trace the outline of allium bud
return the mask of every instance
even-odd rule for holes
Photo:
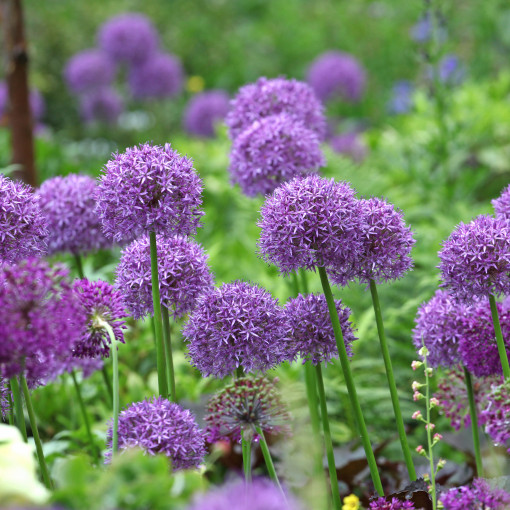
[[[425,429],[428,430],[433,430],[435,428],[435,424],[431,423],[427,423],[425,426]]]
[[[412,386],[413,391],[417,391],[422,387],[425,385],[417,381],[413,381]]]
[[[437,464],[437,471],[443,469],[446,464],[446,460],[441,458],[440,458]]]
[[[423,394],[417,391],[416,390],[413,394],[413,400],[416,401],[420,400],[424,398],[425,398]]]
[[[413,370],[417,370],[419,368],[423,365],[423,362],[415,360],[413,360],[411,366]]]
[[[419,411],[415,411],[412,416],[412,419],[417,420],[422,420],[423,418],[421,411],[417,410]]]
[[[431,409],[435,407],[439,406],[439,402],[437,398],[433,397],[429,400],[429,404]]]

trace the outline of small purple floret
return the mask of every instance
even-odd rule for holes
[[[510,294],[510,225],[503,220],[486,215],[480,215],[468,224],[460,223],[447,240],[443,242],[443,248],[438,254],[441,261],[439,267],[441,271],[443,281],[442,286],[449,288],[457,298],[466,301],[471,301],[476,297],[487,297],[491,294],[497,296],[502,294],[506,295]]]
[[[245,194],[252,197],[258,194],[266,194],[271,192],[282,183],[290,180],[295,177],[318,172],[319,168],[325,166],[326,162],[320,147],[320,142],[315,133],[286,114],[282,113],[277,115],[269,116],[256,121],[234,140],[230,157],[230,171],[233,183],[238,183]]]
[[[64,73],[68,88],[74,93],[81,94],[109,86],[113,81],[115,74],[115,63],[102,51],[94,48],[85,50],[73,56],[67,63]]]
[[[261,287],[240,281],[227,283],[204,294],[198,299],[197,306],[190,316],[182,331],[185,339],[188,343],[191,363],[206,377],[211,375],[218,378],[233,374],[238,367],[242,367],[245,373],[261,370],[265,371],[288,359],[290,346],[286,334],[286,327],[283,309],[279,305],[277,300],[267,291]]]
[[[115,124],[124,108],[123,101],[120,95],[113,89],[105,87],[85,94],[80,98],[80,112],[83,119],[86,123],[99,122],[110,124]]]
[[[192,160],[181,156],[168,145],[160,146],[146,143],[133,148],[127,148],[125,152],[114,154],[112,159],[105,165],[96,193],[96,211],[101,219],[105,235],[117,241],[129,241],[153,231],[157,233],[169,236],[176,234],[184,235],[195,234],[203,213],[200,209],[202,202],[202,181],[194,169]]]
[[[237,95],[231,102],[231,109],[226,118],[225,122],[229,130],[229,135],[232,141],[254,122],[268,116],[285,113],[291,117],[297,122],[301,122],[306,128],[315,132],[320,140],[324,139],[326,132],[326,121],[324,113],[324,108],[309,85],[293,79],[289,80],[282,78],[268,79],[262,76],[254,83],[246,85],[240,89]]]
[[[46,180],[36,192],[42,212],[46,220],[49,234],[46,240],[48,247],[48,251],[50,255],[60,252],[69,252],[73,254],[81,254],[111,247],[112,242],[106,238],[102,232],[99,218],[94,211],[95,203],[94,195],[97,184],[95,180],[85,175],[70,174],[64,177],[59,176]]]
[[[324,102],[339,97],[345,101],[356,102],[360,100],[364,92],[366,84],[366,75],[365,71],[357,59],[350,54],[338,51],[329,51],[324,53],[315,59],[310,66],[307,73],[307,81],[311,86],[320,100]]]
[[[33,256],[40,256],[46,253],[47,249],[46,239],[47,233],[47,222],[41,211],[39,198],[35,196],[31,187],[21,182],[14,181],[0,174],[0,266],[2,262],[12,263]]]
[[[143,449],[149,455],[163,454],[168,457],[174,470],[198,468],[203,461],[206,453],[204,432],[198,427],[194,415],[189,411],[161,397],[153,397],[150,401],[146,400],[132,404],[123,410],[119,416],[118,431],[119,449],[138,447]],[[109,449],[106,455],[106,461],[111,462],[112,434],[111,424],[107,434],[107,441]]]
[[[207,255],[199,244],[182,236],[166,237],[157,235],[158,268],[161,305],[169,309],[170,314],[175,318],[179,318],[192,311],[196,304],[199,295],[213,288],[213,277],[208,266]],[[134,318],[138,319],[153,313],[150,246],[148,235],[134,241],[123,250],[116,272],[116,279],[115,286],[123,296],[125,304]]]
[[[414,510],[415,508],[413,501],[402,501],[394,497],[389,502],[385,497],[380,497],[375,500],[370,502],[369,510]]]
[[[472,486],[462,486],[453,488],[442,494],[439,501],[443,504],[444,510],[460,510],[477,509],[504,510],[509,508],[510,502],[510,494],[502,489],[492,488],[486,480],[478,478],[474,480]]]
[[[187,132],[193,135],[201,137],[214,137],[216,124],[223,121],[229,110],[229,97],[226,91],[220,90],[210,90],[195,95],[189,102],[185,111],[183,124]]]
[[[403,80],[396,83],[393,87],[392,92],[392,96],[388,104],[388,109],[391,114],[403,114],[409,112],[413,106],[413,95],[415,87],[411,82]]]
[[[496,215],[497,219],[502,219],[506,221],[510,221],[510,184],[502,192],[500,196],[496,199],[492,200],[492,204],[494,208]]]
[[[338,357],[338,351],[326,300],[323,294],[317,295],[311,294],[304,296],[300,294],[295,298],[289,300],[285,306],[285,313],[289,330],[288,333],[297,355],[303,357],[303,363],[309,360],[315,365],[326,362]],[[336,307],[348,356],[353,357],[351,343],[356,339],[352,325],[349,319],[351,312],[349,308],[342,306],[341,300],[335,300]]]

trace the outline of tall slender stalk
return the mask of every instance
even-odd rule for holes
[[[111,345],[110,346],[112,357],[113,379],[113,414],[112,437],[112,459],[118,449],[118,426],[120,407],[119,382],[118,357],[116,338],[112,328],[106,321],[99,319],[98,324],[106,330],[109,336]]]
[[[27,442],[27,433],[24,415],[23,408],[23,403],[22,399],[19,385],[18,381],[16,377],[12,377],[10,380],[10,386],[12,394],[17,427],[20,431],[25,442]]]
[[[15,425],[14,412],[14,405],[12,399],[12,392],[8,390],[7,394],[8,404],[8,410],[9,408],[8,415],[8,421],[9,425],[13,426]],[[9,384],[9,388],[10,390],[10,386]]]
[[[20,382],[30,422],[40,468],[44,483],[48,489],[52,489],[52,483],[49,474],[44,455],[42,445],[39,434],[34,410],[33,407],[30,394],[26,380],[23,374],[20,374]]]
[[[245,477],[245,481],[249,483],[252,479],[251,472],[251,439],[246,439],[244,430],[242,433],[242,446],[243,464],[243,468]]]
[[[255,430],[259,436],[259,442],[266,465],[270,477],[283,494],[284,496],[283,490],[279,481],[274,465],[263,431],[260,426],[255,426]]]
[[[384,495],[382,484],[379,475],[375,458],[370,441],[359,401],[355,387],[354,382],[339,320],[333,296],[327,275],[324,267],[319,267],[318,269],[324,294],[327,302],[341,364],[347,388],[352,408],[354,412],[360,438],[362,442],[373,482],[376,490],[380,496]]]
[[[81,389],[76,376],[74,368],[71,372],[71,376],[76,393],[79,405],[81,411],[87,434],[92,452],[93,457],[98,464],[99,462],[99,453],[94,440],[91,429],[89,417],[81,393]]]
[[[431,414],[430,393],[430,377],[426,358],[424,359],[425,366],[426,388],[426,421],[427,425],[426,429],[428,446],[428,456],[430,468],[430,479],[432,490],[432,498],[433,510],[436,510],[437,506],[437,495],[435,479],[436,471],[434,464],[433,449],[434,444],[432,438]]]
[[[73,255],[77,272],[80,279],[84,279],[85,278],[83,268],[82,259],[80,254],[76,253]]]
[[[324,440],[328,463],[333,504],[335,510],[341,510],[342,507],[338,485],[338,480],[331,435],[329,422],[324,385],[322,374],[321,364],[315,365],[316,373],[317,387],[319,394],[319,398],[324,435]]]
[[[170,327],[169,314],[168,309],[164,306],[162,306],[163,331],[163,335],[165,348],[166,371],[168,388],[170,389],[170,397],[173,402],[177,402],[176,392],[175,375],[173,360],[171,341],[171,332]]]
[[[380,303],[377,288],[375,281],[370,279],[370,287],[372,300],[383,359],[391,397],[398,433],[409,477],[413,482],[417,478],[411,452],[408,443],[399,402],[397,389],[396,385],[387,341],[384,327]]]
[[[156,335],[156,344],[157,366],[159,394],[166,398],[168,395],[168,388],[166,374],[164,341],[159,286],[157,251],[156,236],[155,232],[150,232],[151,273],[152,283],[152,293],[154,313],[154,323]]]
[[[468,396],[470,412],[473,441],[477,473],[477,477],[482,477],[484,476],[482,459],[480,445],[477,411],[474,394],[471,375],[467,368],[463,367],[464,371],[466,388]]]
[[[489,295],[489,299],[492,317],[495,333],[498,351],[502,367],[504,378],[506,380],[510,380],[510,367],[507,353],[505,344],[502,333],[495,297],[491,294]]]
[[[113,404],[113,400],[112,393],[113,395],[112,385],[110,377],[108,373],[107,367],[103,364],[102,370],[101,370],[103,378],[105,384],[105,388],[109,402],[110,406],[114,405]]]

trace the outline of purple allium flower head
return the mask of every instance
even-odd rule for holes
[[[326,131],[326,121],[324,113],[324,108],[309,85],[293,79],[289,80],[282,78],[268,79],[262,76],[254,83],[243,86],[231,103],[231,109],[226,118],[225,122],[229,130],[229,135],[232,141],[254,122],[268,116],[285,113],[308,128],[316,133],[320,140],[324,139]]]
[[[85,320],[79,305],[73,295],[71,286],[67,281],[68,271],[60,266],[50,267],[45,261],[33,258],[22,261],[16,265],[4,264],[0,271],[0,373],[7,379],[24,371],[28,379],[35,381],[45,378],[50,367],[56,360],[67,358]]]
[[[79,340],[74,344],[73,355],[80,358],[86,357],[90,358],[109,357],[111,344],[109,335],[102,323],[106,323],[112,328],[116,341],[124,343],[123,331],[126,327],[124,319],[126,315],[123,299],[121,293],[108,283],[103,281],[96,281],[92,282],[86,279],[74,281],[73,290],[87,319],[87,323],[81,333]]]
[[[385,497],[380,497],[370,502],[369,510],[414,510],[415,508],[413,501],[402,501],[397,498],[393,497],[390,502]]]
[[[41,211],[39,198],[35,196],[31,187],[20,182],[12,180],[0,174],[0,265],[4,262],[12,263],[21,259],[44,254],[47,250],[46,242],[47,230],[47,222]]]
[[[410,81],[402,80],[394,84],[392,91],[392,97],[389,102],[388,107],[389,112],[393,114],[403,114],[408,112],[412,109],[413,103],[413,95],[415,87]]]
[[[356,162],[361,162],[365,157],[367,152],[367,148],[361,139],[359,134],[355,132],[348,132],[333,136],[330,140],[330,144],[332,148],[336,153],[344,155]]]
[[[402,211],[396,208],[391,204],[379,198],[374,198],[360,200],[362,214],[364,221],[362,232],[362,248],[360,254],[355,260],[355,274],[361,283],[369,283],[371,279],[378,283],[385,282],[400,278],[413,267],[413,262],[409,254],[415,242],[410,228],[406,226]]]
[[[282,113],[277,115],[269,116],[256,121],[234,140],[230,157],[230,171],[233,183],[238,183],[245,194],[252,197],[258,194],[266,194],[271,192],[282,183],[290,180],[295,177],[317,172],[326,162],[320,147],[319,139],[315,133],[296,121],[286,114]]]
[[[177,404],[173,403],[162,397],[153,397],[150,401],[146,400],[132,404],[119,413],[118,435],[120,449],[139,447],[149,454],[154,455],[161,453],[168,457],[174,470],[197,468],[203,461],[206,453],[205,446],[205,434],[197,425],[194,415],[188,410],[184,409]],[[112,434],[111,425],[107,434],[107,439],[109,450],[106,456],[107,462],[111,461]]]
[[[494,384],[489,392],[486,393],[484,402],[485,406],[479,416],[479,422],[485,426],[485,431],[491,438],[495,444],[505,446],[510,454],[510,386],[509,382],[499,381],[499,383]]]
[[[193,168],[193,161],[189,158],[181,156],[167,144],[160,146],[146,143],[128,149],[123,153],[117,153],[105,166],[96,193],[96,211],[101,218],[105,235],[117,241],[129,241],[152,231],[169,236],[175,234],[187,235],[195,233],[203,212],[199,209],[202,203],[202,181]]]
[[[132,64],[140,63],[150,57],[157,49],[159,44],[157,31],[150,20],[142,14],[136,13],[125,13],[108,20],[103,24],[98,33],[98,42],[100,47],[115,61],[123,61]]]
[[[205,416],[207,441],[211,443],[221,440],[227,440],[237,442],[241,441],[243,431],[245,438],[251,438],[257,440],[258,436],[254,427],[260,427],[264,434],[277,435],[283,434],[287,436],[290,432],[288,425],[290,416],[281,400],[276,387],[277,380],[271,381],[263,376],[238,378],[213,396],[209,401]]]
[[[202,137],[213,137],[215,133],[215,127],[216,123],[223,120],[229,111],[229,96],[224,90],[211,90],[197,94],[189,101],[184,114],[184,127],[188,133]]]
[[[187,510],[301,510],[304,508],[288,493],[285,497],[280,490],[274,483],[266,479],[254,479],[251,483],[247,484],[243,481],[239,481],[235,483],[228,484],[222,487],[212,489],[208,493],[198,496]]]
[[[509,508],[510,502],[510,494],[501,489],[492,488],[486,480],[479,478],[474,480],[472,486],[462,486],[453,488],[441,494],[440,501],[443,505],[444,510],[504,510]]]
[[[158,53],[149,57],[148,59],[137,65],[132,67],[129,74],[129,84],[131,92],[135,98],[139,99],[172,97],[181,92],[183,86],[184,74],[182,66],[178,58],[173,55],[169,54]]]
[[[347,268],[351,267],[359,253],[363,220],[359,203],[355,196],[355,191],[345,182],[338,183],[331,179],[320,178],[317,174],[301,178],[296,178],[278,187],[271,196],[268,196],[261,210],[261,219],[257,225],[262,229],[258,246],[264,259],[276,265],[282,273],[289,273],[300,268],[313,269],[317,266],[323,266],[345,276],[346,281],[352,278],[352,274],[347,274]]]
[[[289,358],[289,341],[286,335],[286,327],[284,313],[278,302],[271,294],[261,287],[240,281],[235,281],[214,289],[201,295],[182,332],[185,339],[189,344],[189,357],[192,363],[205,377],[211,375],[220,378],[230,375],[240,366],[246,374],[257,370],[266,371]]]
[[[505,220],[510,222],[510,184],[502,192],[500,196],[496,199],[492,200],[492,204],[494,208],[497,218]]]
[[[113,243],[102,234],[100,219],[94,211],[95,203],[94,194],[97,186],[96,182],[91,176],[70,174],[64,177],[59,176],[46,180],[36,192],[42,212],[46,220],[49,232],[46,241],[48,245],[48,251],[50,255],[60,252],[69,252],[75,254],[80,254],[105,248],[109,248]]]
[[[68,87],[73,93],[80,94],[109,86],[113,81],[115,74],[115,65],[105,52],[94,48],[82,51],[74,55],[68,62],[65,69],[64,74]]]
[[[86,94],[81,97],[80,102],[80,112],[83,119],[86,123],[101,122],[108,124],[115,124],[123,110],[124,107],[122,98],[115,90],[105,87]]]
[[[304,296],[300,294],[295,298],[291,299],[285,304],[285,313],[289,329],[288,333],[294,348],[299,356],[303,357],[303,362],[310,360],[315,365],[325,362],[329,362],[332,358],[338,357],[337,346],[326,300],[323,294],[317,295],[311,294]],[[352,350],[351,343],[356,339],[352,325],[349,319],[351,312],[349,308],[342,306],[341,300],[335,300],[336,307],[348,356],[352,358]]]
[[[451,426],[456,430],[467,427],[471,424],[471,418],[469,408],[469,404],[464,373],[460,365],[454,368],[445,370],[437,383],[437,390],[433,395],[439,402],[439,409],[450,421]],[[482,411],[486,405],[487,395],[490,391],[492,385],[498,382],[501,378],[497,376],[479,378],[472,375],[473,390],[479,418]]]
[[[40,120],[45,112],[45,104],[44,99],[41,93],[36,89],[31,88],[29,95],[29,100],[31,108],[33,118],[36,120]],[[8,114],[8,90],[7,85],[5,81],[0,81],[0,118]]]
[[[461,361],[458,350],[460,341],[463,334],[463,318],[467,312],[467,307],[457,301],[447,292],[443,290],[437,290],[435,294],[431,299],[420,306],[415,319],[416,326],[413,331],[413,342],[418,351],[424,344],[428,351],[427,362],[433,367],[441,366],[446,367],[453,367]]]
[[[486,215],[480,215],[468,224],[460,223],[447,240],[443,242],[443,248],[438,254],[441,261],[439,267],[441,271],[443,281],[442,286],[449,288],[456,298],[466,301],[472,301],[474,297],[487,297],[491,295],[510,294],[510,225],[503,220]]]
[[[359,101],[365,89],[366,81],[366,75],[365,71],[356,58],[349,54],[338,51],[327,51],[315,59],[310,66],[307,73],[307,80],[321,101],[325,102],[338,96],[347,101],[351,102],[355,102]]]
[[[6,419],[10,410],[11,406],[11,402],[10,389],[8,385],[8,380],[4,378],[0,374],[0,415],[2,419]]]
[[[471,373],[479,377],[502,374],[502,368],[497,346],[489,301],[486,298],[475,303],[468,308],[462,318],[462,329],[458,349],[461,360]],[[510,310],[504,308],[501,303],[497,303],[498,314],[508,356],[510,356]]]
[[[45,378],[42,382],[45,385],[55,380],[64,373],[70,373],[74,371],[80,371],[84,379],[89,377],[97,371],[102,369],[104,365],[102,358],[80,358],[74,357],[71,352],[68,357],[62,359],[54,360],[47,372]]]
[[[207,255],[199,244],[182,236],[166,237],[157,235],[158,268],[161,305],[167,308],[174,318],[179,318],[192,311],[200,294],[213,288],[213,277],[208,266]],[[135,319],[139,319],[147,314],[153,315],[151,268],[150,249],[150,243],[148,235],[134,241],[123,249],[120,261],[116,271],[116,287],[123,296],[125,304]]]

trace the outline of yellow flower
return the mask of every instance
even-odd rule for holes
[[[186,87],[187,91],[191,92],[192,93],[196,93],[201,92],[204,88],[205,84],[204,80],[201,76],[195,75],[196,76],[191,76],[187,81]]]
[[[346,496],[343,500],[343,503],[342,510],[358,510],[360,507],[359,503],[359,499],[356,495],[352,494],[348,495],[350,496]]]

